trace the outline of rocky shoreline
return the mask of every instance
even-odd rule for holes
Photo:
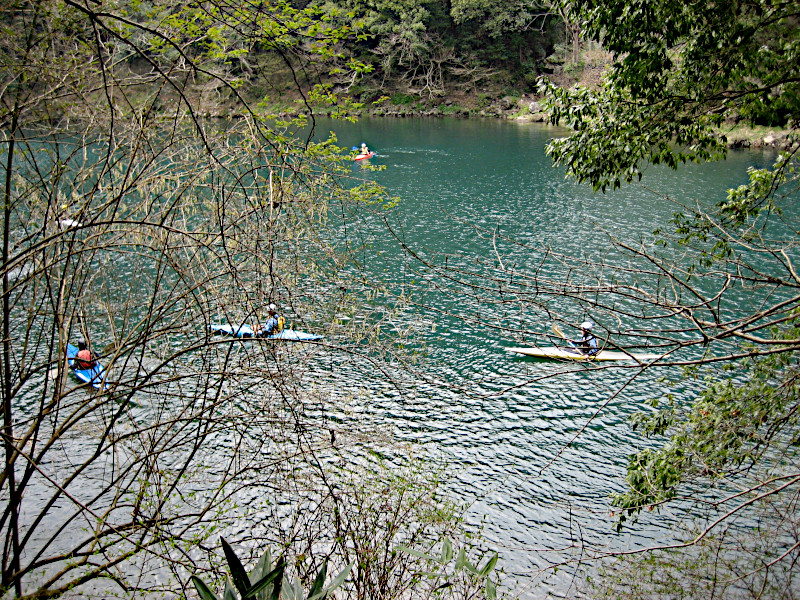
[[[762,137],[737,134],[735,130],[727,135],[728,141],[728,147],[736,149],[763,149],[788,150],[797,149],[800,145],[800,134],[797,129],[783,129],[777,130],[771,129]]]
[[[484,106],[465,107],[452,100],[444,100],[437,106],[412,106],[392,104],[386,104],[372,108],[364,113],[372,116],[379,116],[400,118],[413,117],[497,118],[529,122],[546,122],[547,116],[541,110],[540,104],[534,97],[526,96],[518,97],[507,96],[486,102]],[[800,146],[800,131],[796,128],[787,129],[762,127],[752,128],[732,123],[723,130],[728,142],[728,147],[734,149],[771,149],[777,151],[796,149]]]

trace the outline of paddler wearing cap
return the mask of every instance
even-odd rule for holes
[[[594,356],[598,351],[598,339],[592,334],[593,324],[591,321],[584,321],[581,325],[581,338],[577,339],[567,339],[568,345],[585,355]]]
[[[277,313],[277,308],[275,304],[271,303],[268,307],[268,318],[264,324],[257,327],[255,331],[256,335],[261,337],[273,335],[279,333],[283,328],[285,319]]]

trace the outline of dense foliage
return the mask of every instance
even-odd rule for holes
[[[724,130],[716,129],[730,119],[746,119],[775,126],[796,125],[800,106],[798,71],[800,40],[796,3],[741,2],[697,4],[637,2],[577,2],[571,5],[575,20],[582,22],[584,35],[597,40],[617,56],[600,94],[584,90],[560,90],[546,83],[541,90],[550,95],[551,117],[575,129],[575,135],[554,142],[551,150],[557,162],[564,163],[575,178],[602,189],[640,178],[643,163],[663,163],[673,167],[685,161],[719,158],[725,147]]]
[[[543,72],[546,57],[552,54],[554,45],[562,36],[562,22],[547,2],[515,2],[498,5],[480,0],[461,0],[453,3],[436,0],[405,0],[401,2],[374,0],[368,2],[330,1],[319,4],[327,11],[354,15],[363,35],[359,43],[346,45],[354,55],[376,67],[375,75],[360,82],[355,90],[371,97],[381,93],[398,91],[425,97],[440,97],[457,86],[474,91],[484,85],[493,89],[529,87],[533,80],[528,74]]]

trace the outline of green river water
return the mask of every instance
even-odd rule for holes
[[[648,443],[630,429],[629,418],[648,399],[671,390],[682,403],[692,399],[691,389],[668,390],[660,381],[664,368],[632,378],[632,369],[584,367],[525,359],[506,352],[505,348],[547,339],[554,318],[519,296],[506,298],[492,286],[498,267],[532,273],[546,248],[613,262],[619,258],[606,243],[607,235],[631,240],[664,226],[676,208],[665,196],[714,204],[729,188],[745,183],[747,166],[769,166],[772,154],[734,151],[725,162],[686,166],[677,172],[650,167],[642,183],[600,196],[566,179],[545,154],[545,143],[563,131],[540,125],[491,120],[365,118],[354,124],[318,119],[315,136],[334,131],[345,149],[365,142],[377,153],[371,164],[386,167],[377,173],[352,163],[353,176],[379,182],[400,201],[389,212],[361,214],[362,221],[348,223],[348,232],[364,242],[362,261],[367,274],[413,303],[385,324],[388,331],[417,327],[423,333],[426,357],[415,366],[420,376],[372,371],[339,347],[335,332],[308,354],[308,370],[331,401],[303,408],[312,423],[360,421],[359,428],[374,427],[447,463],[452,493],[469,504],[466,519],[471,528],[481,529],[488,547],[499,552],[507,589],[523,598],[570,597],[574,566],[544,571],[550,566],[579,559],[585,551],[618,550],[672,541],[670,514],[646,513],[635,529],[615,535],[609,496],[623,489],[627,456]],[[550,308],[569,323],[592,317],[552,297]],[[443,265],[459,278],[447,279],[422,261]],[[36,396],[23,399],[35,409]]]
[[[630,371],[581,369],[574,372],[560,364],[525,360],[505,352],[504,347],[519,345],[519,331],[546,332],[552,323],[518,302],[508,309],[482,299],[480,292],[428,279],[418,260],[400,248],[399,239],[417,256],[457,264],[491,278],[493,263],[530,268],[537,259],[529,248],[551,245],[566,253],[599,255],[607,251],[605,233],[632,239],[665,225],[677,208],[665,196],[713,204],[723,197],[727,189],[745,183],[747,166],[769,166],[773,157],[770,153],[732,152],[725,162],[686,166],[678,171],[649,167],[642,183],[601,195],[565,179],[562,170],[554,168],[544,149],[547,139],[564,132],[541,125],[488,120],[364,119],[354,124],[325,121],[317,122],[318,133],[336,132],[340,145],[349,148],[364,142],[377,153],[371,164],[385,166],[383,172],[371,173],[354,166],[354,175],[375,179],[402,200],[387,218],[396,235],[391,237],[376,232],[369,259],[377,275],[420,298],[416,312],[405,316],[429,326],[429,360],[438,380],[402,393],[374,381],[378,399],[363,408],[370,418],[402,439],[421,443],[451,464],[456,492],[473,503],[467,520],[482,525],[484,534],[501,554],[501,563],[513,581],[510,587],[525,596],[568,595],[572,568],[540,580],[539,569],[580,555],[581,541],[596,548],[622,549],[669,541],[669,514],[645,515],[632,533],[615,534],[609,495],[623,489],[626,458],[646,443],[628,424],[629,416],[640,408],[642,401],[665,392],[656,371],[633,382],[609,402],[604,401],[630,378]],[[482,324],[504,325],[518,332],[507,336]],[[689,401],[691,390],[676,390],[678,400]],[[503,238],[526,242],[527,247],[510,243]],[[590,315],[568,315],[577,322]]]

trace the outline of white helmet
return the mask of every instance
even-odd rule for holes
[[[593,323],[589,321],[586,321],[581,324],[581,329],[586,330],[591,330],[593,327]]]
[[[268,307],[268,311],[271,312],[277,312],[277,308],[275,304],[274,303],[270,303]]]

